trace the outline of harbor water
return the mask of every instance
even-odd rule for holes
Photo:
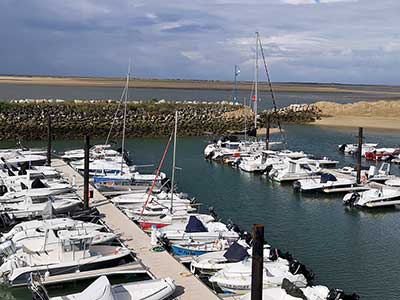
[[[400,209],[394,208],[371,210],[346,209],[342,204],[340,196],[312,195],[302,195],[294,193],[290,185],[282,185],[271,182],[265,177],[245,173],[227,166],[209,162],[203,159],[203,150],[209,138],[205,137],[178,138],[177,153],[177,179],[179,190],[186,192],[202,203],[202,208],[205,212],[209,206],[213,206],[224,222],[230,219],[244,229],[250,230],[252,224],[257,223],[265,224],[265,236],[268,243],[285,251],[290,251],[294,256],[313,270],[316,275],[316,282],[331,287],[341,288],[348,292],[357,292],[363,300],[374,300],[378,299],[393,300],[399,298],[400,290],[397,279],[400,268],[400,262],[397,256],[400,248]],[[308,153],[340,160],[342,165],[354,165],[355,157],[341,155],[337,150],[337,143],[354,143],[357,139],[357,131],[308,126],[285,126],[289,149],[302,150]],[[167,139],[145,138],[147,139],[130,139],[127,146],[136,164],[159,163]],[[376,142],[384,146],[398,146],[400,133],[396,133],[365,130],[366,142]],[[4,288],[0,292],[0,299],[16,299],[23,300],[32,299],[26,290],[8,290]],[[82,147],[84,139],[72,141],[56,141],[54,147],[58,150]],[[171,159],[169,154],[163,169],[170,173]],[[25,142],[29,146],[45,146],[44,142]],[[14,142],[2,142],[1,148],[14,146]],[[393,172],[400,175],[399,166],[392,166]]]

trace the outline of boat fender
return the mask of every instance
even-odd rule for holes
[[[366,175],[363,175],[361,178],[361,183],[365,184],[366,182],[367,184],[368,179]]]
[[[116,248],[113,252],[114,255],[118,255],[119,253],[119,248]]]

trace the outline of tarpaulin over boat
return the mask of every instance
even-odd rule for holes
[[[236,242],[234,242],[228,249],[224,254],[224,257],[230,262],[238,262],[243,260],[247,257],[249,256],[247,249]]]
[[[194,216],[190,216],[189,221],[185,229],[185,232],[189,233],[200,232],[205,232],[209,231],[207,229],[199,219]]]
[[[329,173],[325,173],[321,174],[320,184],[321,183],[325,183],[329,181],[337,181],[337,178],[333,175]]]
[[[82,293],[75,295],[75,299],[78,300],[86,300],[90,299],[95,300],[114,300],[115,298],[112,293],[112,288],[110,283],[106,276],[101,276],[88,287]]]

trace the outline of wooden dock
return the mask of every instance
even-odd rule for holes
[[[141,228],[132,221],[113,204],[98,191],[94,187],[89,187],[94,191],[94,195],[90,203],[90,207],[96,207],[104,216],[103,220],[108,227],[114,232],[120,235],[120,238],[125,246],[133,250],[138,258],[148,271],[154,278],[164,278],[168,277],[174,280],[177,289],[174,295],[177,299],[198,300],[216,300],[221,299],[199,279],[195,276],[171,255],[167,252],[153,252],[150,237],[140,229]],[[74,176],[78,195],[83,196],[83,177],[64,161],[57,159],[52,159],[52,166],[62,173],[71,183]]]

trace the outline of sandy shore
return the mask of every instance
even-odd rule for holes
[[[360,102],[347,104],[341,104],[330,102],[318,102],[316,104],[326,116],[321,119],[311,124],[319,126],[344,127],[348,127],[355,128],[360,127],[383,130],[395,130],[400,131],[400,99],[395,101]]]
[[[100,87],[123,87],[125,83],[125,78],[93,77],[62,77],[40,76],[0,76],[0,84],[37,85],[67,86]],[[324,84],[302,83],[274,83],[273,87],[275,91],[280,92],[318,93],[346,93],[369,94],[386,94],[400,97],[400,88],[395,88],[388,86],[368,86],[368,89],[365,89],[366,85],[361,88],[356,85]],[[207,80],[191,80],[169,79],[144,79],[136,78],[130,82],[130,86],[140,88],[184,89],[202,89],[225,90],[232,90],[233,86],[233,82],[229,81]],[[252,90],[252,82],[247,82],[243,81],[238,84],[238,90]],[[259,87],[260,91],[269,91],[269,88],[265,82],[260,82]]]

